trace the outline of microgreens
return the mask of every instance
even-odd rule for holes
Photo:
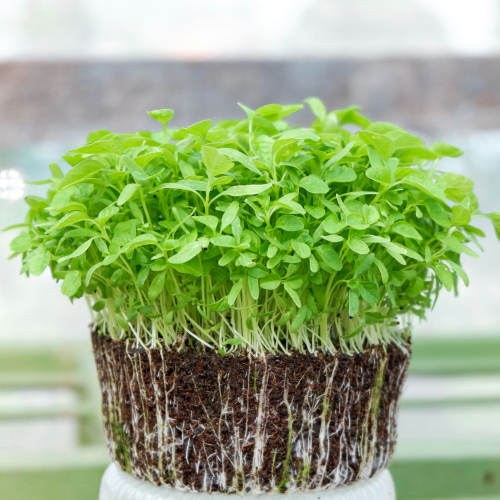
[[[419,138],[392,124],[370,121],[354,107],[328,113],[320,99],[306,100],[315,115],[311,128],[292,127],[283,119],[303,106],[270,104],[253,111],[243,105],[247,118],[213,123],[208,119],[185,128],[167,128],[174,111],[159,110],[148,113],[162,124],[162,132],[117,134],[102,130],[90,134],[86,145],[69,151],[63,158],[71,167],[65,175],[58,164],[52,164],[47,198],[28,197],[29,210],[24,232],[10,243],[13,254],[23,254],[22,273],[39,275],[49,266],[54,278],[62,281],[62,292],[72,299],[86,296],[100,330],[114,338],[132,338],[146,346],[160,344],[212,348],[222,352],[243,347],[255,353],[270,351],[359,351],[373,344],[407,339],[407,326],[398,326],[398,319],[413,315],[423,317],[443,288],[456,290],[458,277],[467,285],[469,280],[460,263],[460,254],[477,255],[467,244],[485,235],[470,220],[483,214],[492,220],[500,238],[500,213],[481,214],[471,181],[459,174],[437,172],[437,162],[444,156],[457,157],[462,152],[444,142],[428,146]]]

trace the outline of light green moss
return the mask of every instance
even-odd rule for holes
[[[130,445],[130,438],[125,431],[119,421],[111,421],[110,426],[112,433],[112,438],[115,445],[114,454],[116,460],[123,470],[130,473],[131,468]]]

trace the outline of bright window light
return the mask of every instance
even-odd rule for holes
[[[24,183],[18,171],[13,169],[0,171],[0,200],[13,201],[19,199],[23,196],[24,192]]]

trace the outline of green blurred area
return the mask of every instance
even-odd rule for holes
[[[50,470],[34,470],[4,473],[0,473],[0,492],[2,499],[8,500],[97,500],[99,491],[100,480],[106,466],[89,466],[72,469]]]

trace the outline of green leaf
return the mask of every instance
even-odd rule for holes
[[[451,226],[451,223],[447,213],[442,206],[442,204],[436,200],[432,199],[428,199],[425,203],[427,209],[432,220],[433,220],[438,224],[442,226],[447,228]]]
[[[71,212],[67,214],[63,217],[46,232],[49,233],[68,226],[78,223],[78,222],[92,220],[88,218],[87,214],[82,212],[76,211],[75,212]]]
[[[58,263],[62,263],[73,258],[75,258],[83,254],[87,251],[91,244],[93,240],[94,239],[90,239],[85,242],[78,247],[73,253],[67,256],[63,257],[58,260]]]
[[[339,335],[339,337],[343,339],[352,338],[358,335],[364,328],[366,324],[366,320],[364,318],[363,321],[351,332],[346,335]]]
[[[31,236],[28,234],[22,234],[14,238],[10,243],[10,250],[16,253],[19,253],[27,251],[31,248],[32,244]]]
[[[172,264],[182,264],[192,259],[198,255],[203,249],[202,245],[199,240],[189,243],[181,249],[178,253],[171,257],[167,260]]]
[[[460,205],[457,205],[452,207],[452,217],[451,221],[452,225],[457,226],[461,226],[469,224],[471,220],[471,214],[469,210]]]
[[[74,270],[75,271],[70,271],[66,273],[61,289],[62,293],[67,296],[70,297],[74,296],[78,291],[82,283],[80,271]]]
[[[398,262],[402,265],[405,266],[406,264],[406,260],[402,256],[401,254],[390,249],[387,249],[388,254],[390,255]]]
[[[83,160],[71,169],[64,177],[58,186],[58,190],[61,191],[67,189],[72,186],[78,183],[83,182],[93,176],[97,173],[105,169],[104,165],[94,160]]]
[[[59,204],[50,206],[48,209],[50,212],[61,213],[72,211],[80,211],[86,213],[87,211],[87,207],[83,203],[75,202],[69,202],[71,203],[67,203],[60,205]]]
[[[425,289],[426,287],[425,283],[421,278],[417,276],[410,284],[406,290],[405,293],[410,297],[415,297],[422,293]]]
[[[324,104],[319,98],[315,97],[310,97],[304,100],[304,102],[305,102],[310,106],[311,110],[318,119],[322,122],[326,119],[326,114],[327,112]]]
[[[235,302],[243,287],[243,280],[241,279],[234,283],[227,297],[227,299],[229,306],[232,306]]]
[[[321,236],[321,238],[327,241],[332,242],[339,242],[344,240],[344,237],[341,236],[336,234],[331,234],[333,235],[325,235]]]
[[[154,159],[160,156],[164,156],[165,152],[161,150],[160,151],[156,151],[142,155],[139,156],[134,158],[134,161],[139,167],[144,168]]]
[[[260,281],[260,288],[261,288],[265,290],[273,290],[279,287],[281,283],[279,275],[275,274],[271,274],[266,277],[262,278]]]
[[[241,223],[240,217],[236,217],[233,221],[231,225],[231,227],[233,235],[238,243],[239,244],[240,242],[243,229]]]
[[[233,186],[226,190],[221,194],[235,197],[244,196],[257,195],[269,189],[273,185],[270,183],[266,184]]]
[[[159,123],[165,124],[169,122],[174,116],[174,111],[171,109],[160,109],[156,110],[150,111],[147,112],[149,116],[155,120],[161,122]]]
[[[378,211],[374,206],[364,204],[363,209],[363,214],[367,223],[370,225],[372,225],[379,221],[380,217],[380,215]]]
[[[469,285],[469,280],[468,276],[461,266],[453,261],[447,260],[447,263],[453,270],[462,280],[467,288]]]
[[[325,213],[325,209],[322,207],[309,206],[305,206],[305,211],[311,215],[313,217],[317,219],[324,217]]]
[[[304,322],[306,320],[309,309],[306,305],[303,305],[293,319],[290,331],[293,333],[297,332],[300,327]]]
[[[149,300],[154,301],[159,295],[165,287],[165,282],[166,274],[167,273],[163,272],[155,276],[150,285],[148,291],[148,296]]]
[[[237,104],[245,113],[250,121],[252,120],[256,112],[243,104],[239,102]]]
[[[351,106],[341,110],[336,110],[334,113],[335,115],[342,125],[353,124],[364,128],[370,125],[371,121],[359,113],[358,112],[361,108],[358,106]]]
[[[106,305],[105,301],[101,300],[96,302],[92,305],[92,309],[97,312],[98,312],[102,311],[105,307]]]
[[[372,132],[366,131],[358,131],[358,136],[367,144],[372,146],[385,158],[390,158],[394,152],[395,148],[395,144],[393,140],[384,135],[379,134]]]
[[[146,282],[148,278],[150,273],[150,268],[148,267],[144,267],[146,268],[141,269],[137,277],[137,283],[139,287],[139,288],[143,289]]]
[[[164,320],[166,324],[172,324],[173,320],[174,312],[175,311],[171,310],[164,316]]]
[[[359,309],[359,298],[357,289],[353,288],[352,287],[349,291],[348,296],[348,312],[350,318],[355,317]]]
[[[284,284],[284,288],[285,290],[292,299],[296,306],[300,308],[301,306],[301,302],[300,298],[298,294],[292,287],[290,283],[286,282]]]
[[[72,150],[68,150],[69,153],[78,154],[95,154],[112,153],[120,155],[123,154],[123,148],[119,141],[113,139],[109,140],[104,140],[98,141],[88,145]]]
[[[244,154],[237,150],[228,148],[219,148],[218,151],[226,156],[228,156],[231,160],[236,161],[240,163],[248,169],[258,175],[261,175],[261,171],[258,169],[253,160]]]
[[[451,173],[445,173],[438,178],[437,182],[441,185],[445,186],[444,192],[449,199],[459,203],[471,193],[474,187],[473,181],[459,174]]]
[[[265,117],[268,121],[275,121],[280,120],[302,109],[304,105],[298,104],[286,105],[270,104],[261,107],[256,110],[255,109],[255,113]]]
[[[374,147],[368,145],[367,150],[369,162],[369,163],[373,168],[380,169],[384,170],[383,169],[387,168],[388,162],[385,161],[380,154]]]
[[[452,235],[448,238],[447,243],[447,248],[450,250],[459,254],[464,253],[471,256],[476,258],[479,257],[478,254],[471,249],[466,245],[460,242],[456,237]]]
[[[350,142],[342,149],[335,154],[325,163],[324,168],[328,168],[335,165],[341,161],[350,151],[354,145],[356,143],[354,142]]]
[[[100,129],[102,130],[97,130],[89,133],[87,137],[87,143],[90,144],[98,141],[108,136],[114,136],[114,135],[111,131],[107,130],[104,130]]]
[[[410,174],[399,182],[404,184],[408,184],[413,186],[434,197],[443,201],[445,200],[445,195],[442,189],[436,184],[431,180],[421,175],[415,174]]]
[[[259,284],[259,280],[250,276],[248,278],[248,285],[250,293],[250,294],[254,300],[258,300],[260,292]]]
[[[223,186],[229,184],[230,184],[234,181],[233,177],[227,176],[220,176],[220,177],[213,179],[210,184],[210,188],[212,188],[218,186]],[[187,182],[187,179],[186,181],[183,182]]]
[[[172,264],[172,267],[176,272],[192,276],[198,278],[202,276],[203,270],[201,265],[198,259],[193,259],[183,264]]]
[[[32,256],[29,261],[29,271],[31,275],[37,276],[41,275],[45,270],[48,266],[50,261],[50,254],[45,250]]]
[[[323,224],[323,227],[326,233],[335,234],[346,228],[347,224],[344,220],[339,221],[336,216],[330,215],[325,220]]]
[[[376,235],[367,235],[369,234],[362,236],[362,240],[366,243],[385,243],[390,242],[390,238],[388,237],[383,237]]]
[[[412,225],[408,223],[403,221],[398,221],[391,227],[391,231],[401,235],[407,238],[410,238],[418,240],[422,240],[422,236],[420,234]]]
[[[387,249],[393,252],[400,254],[406,255],[408,252],[407,248],[402,245],[399,244],[394,242],[382,242],[381,244]]]
[[[237,243],[236,239],[232,236],[221,235],[211,239],[211,243],[216,246],[223,247],[236,247]]]
[[[295,216],[291,215],[284,215],[279,218],[276,223],[276,227],[288,232],[300,231],[304,229],[304,222],[299,218]]]
[[[91,278],[93,274],[96,270],[106,264],[104,262],[100,262],[94,265],[87,271],[85,279],[85,285],[88,286],[90,282]]]
[[[297,193],[290,193],[284,196],[283,196],[278,200],[273,205],[286,208],[296,213],[303,215],[306,213],[306,210],[298,203],[292,200],[299,194]],[[323,213],[324,215],[324,210]]]
[[[216,216],[209,215],[207,216],[193,216],[193,219],[207,226],[213,230],[214,232],[217,228],[217,227],[219,220]]]
[[[198,191],[205,191],[208,189],[208,185],[206,181],[202,181],[187,179],[181,179],[183,180],[179,180],[178,185],[184,186],[191,189],[191,190]]]
[[[340,271],[343,267],[342,263],[336,251],[330,247],[326,245],[322,245],[318,247],[317,251],[320,258],[325,264],[335,271]]]
[[[329,192],[329,188],[327,184],[319,178],[315,176],[308,176],[300,179],[299,185],[307,191],[314,194],[324,194]]]
[[[199,194],[198,190],[194,188],[184,184],[184,183],[179,182],[177,183],[165,183],[160,185],[156,188],[151,191],[151,193],[154,193],[161,190],[170,189],[176,190],[187,191],[195,193],[198,197],[204,201],[203,197]]]
[[[244,343],[244,340],[240,338],[234,338],[226,340],[223,345],[240,345]]]
[[[449,144],[442,142],[436,142],[431,145],[429,149],[437,154],[442,157],[444,156],[451,157],[458,157],[462,155],[463,151]]]
[[[222,217],[221,224],[221,231],[223,230],[231,224],[237,215],[239,210],[239,203],[236,201],[234,201],[229,204]]]
[[[497,237],[500,241],[500,212],[496,212],[492,213],[486,214],[484,215],[489,218],[493,224]]]
[[[397,155],[401,163],[414,164],[424,161],[435,160],[441,158],[438,154],[424,147],[418,146],[413,147],[406,147],[397,151]]]
[[[350,238],[347,240],[347,244],[351,250],[359,254],[367,254],[371,251],[370,250],[367,244],[361,240],[359,239],[354,238]]]
[[[387,269],[385,265],[379,260],[375,258],[374,262],[378,269],[380,273],[383,284],[387,284],[389,278]]]
[[[108,256],[103,260],[102,265],[107,266],[111,264],[117,260],[119,256],[118,254],[112,254]]]
[[[144,183],[149,180],[154,178],[161,174],[163,170],[162,168],[155,168],[150,170],[151,174],[149,175],[146,171],[140,170],[135,170],[131,172],[134,179],[139,182]]]
[[[129,241],[120,251],[120,253],[125,253],[136,248],[147,245],[158,245],[156,238],[151,234],[142,234]]]
[[[65,176],[64,175],[61,169],[58,164],[54,163],[53,163],[49,165],[49,167],[53,177],[57,179],[61,179]]]
[[[202,146],[201,153],[203,162],[210,177],[214,177],[222,174],[230,170],[234,165],[230,160],[229,160],[215,148],[208,146]]]
[[[288,139],[301,140],[309,140],[317,142],[321,140],[318,135],[311,131],[306,129],[292,129],[282,133],[279,139],[282,140]]]
[[[117,205],[120,206],[124,205],[125,203],[131,199],[139,187],[139,185],[137,184],[129,184],[125,186],[125,187],[122,191],[117,201]]]
[[[368,303],[372,305],[377,304],[380,299],[379,289],[377,285],[370,281],[359,281],[359,291],[362,298]]]
[[[365,175],[369,178],[379,183],[388,185],[391,184],[391,174],[390,170],[386,167],[371,167],[366,170]]]
[[[291,243],[292,247],[297,254],[302,258],[304,259],[308,258],[311,254],[311,250],[309,246],[302,242],[295,240],[294,239]]]
[[[186,161],[180,159],[179,164],[179,168],[184,178],[192,176],[196,176],[195,170],[194,169],[191,165],[191,164]]]
[[[235,260],[238,255],[237,251],[233,249],[232,249],[227,252],[219,259],[218,264],[221,266],[225,266],[227,265],[234,260]]]
[[[352,182],[356,180],[357,176],[354,170],[351,168],[343,166],[335,166],[334,168],[327,171],[326,174],[326,183],[339,182]]]
[[[105,222],[111,218],[111,217],[119,212],[119,208],[115,206],[109,206],[100,211],[96,219],[101,224]]]
[[[309,256],[309,269],[310,269],[312,273],[317,273],[319,270],[319,263],[314,256],[314,255],[311,254],[310,258]]]
[[[434,265],[434,267],[437,276],[441,282],[445,287],[449,291],[451,291],[453,287],[453,278],[452,274],[449,269],[446,265],[440,262]]]
[[[201,138],[205,138],[210,129],[212,124],[211,120],[203,120],[196,123],[186,128],[182,128],[177,131],[174,135],[174,139],[181,140],[189,136],[189,135],[193,135]]]
[[[366,219],[363,215],[357,214],[352,213],[352,214],[347,215],[345,222],[351,227],[358,230],[362,230],[368,228],[370,224],[366,221]]]

